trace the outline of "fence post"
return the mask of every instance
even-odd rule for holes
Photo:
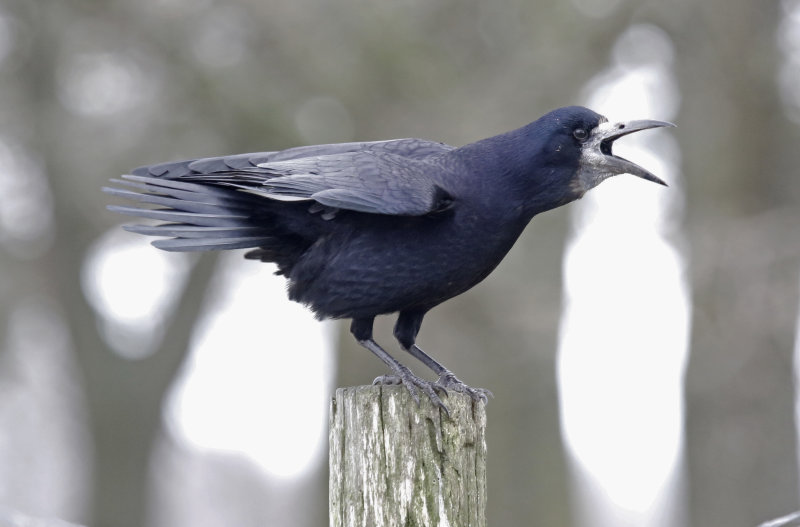
[[[372,526],[467,527],[485,527],[486,481],[485,404],[475,402],[467,395],[452,392],[444,401],[450,411],[450,418],[422,396],[419,408],[403,386],[361,386],[337,389],[331,404],[329,446],[330,452],[329,506],[331,527]]]

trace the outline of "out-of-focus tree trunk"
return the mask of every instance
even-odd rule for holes
[[[498,366],[488,370],[488,385],[498,397],[488,409],[489,523],[511,525],[529,517],[531,525],[553,525],[568,526],[574,524],[568,471],[560,423],[556,370],[559,322],[561,311],[563,247],[568,225],[568,210],[559,210],[536,217],[501,270],[496,287],[498,296],[480,309],[488,319],[495,342],[488,336],[480,340],[480,345],[468,365],[477,375],[485,366],[496,362]],[[495,467],[492,451],[514,452],[498,458]],[[503,488],[503,493],[492,493],[492,487]],[[477,337],[469,332],[466,337]]]
[[[77,178],[70,168],[74,160],[61,155],[64,151],[54,147],[68,131],[53,123],[68,122],[70,118],[53,119],[64,110],[53,104],[52,94],[57,92],[52,52],[54,43],[46,38],[33,39],[32,59],[22,74],[30,89],[34,138],[48,174],[53,194],[60,197],[54,206],[55,241],[49,251],[31,263],[30,269],[39,279],[36,289],[42,289],[58,303],[70,329],[86,401],[94,455],[92,460],[93,480],[92,507],[86,523],[99,527],[140,527],[146,524],[151,443],[161,427],[161,408],[164,395],[186,353],[190,334],[201,305],[203,292],[213,269],[213,259],[203,260],[195,267],[183,297],[178,305],[159,352],[140,360],[127,360],[113,353],[101,339],[96,316],[86,300],[81,285],[81,271],[89,248],[101,231],[103,207],[93,178]],[[93,172],[88,166],[83,176]]]
[[[797,130],[785,120],[776,91],[777,53],[774,35],[780,12],[777,2],[715,0],[678,7],[670,22],[678,53],[677,67],[683,100],[677,136],[681,142],[688,192],[688,227],[691,243],[694,308],[692,348],[686,383],[687,430],[686,435],[691,524],[697,527],[713,525],[753,525],[796,508],[798,492],[792,353],[798,302],[798,252],[800,248],[800,205],[797,192],[786,192],[798,178],[786,156],[796,160]]]

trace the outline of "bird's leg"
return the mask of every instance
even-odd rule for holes
[[[372,337],[372,330],[373,318],[368,319],[353,319],[351,326],[351,331],[358,342],[384,362],[392,371],[394,375],[392,377],[382,376],[375,379],[374,384],[402,383],[409,392],[418,406],[420,402],[417,389],[422,390],[434,404],[442,409],[449,417],[449,410],[435,391],[434,383],[418,377],[383,349]]]
[[[438,380],[433,384],[435,388],[442,389],[445,393],[449,390],[468,394],[475,400],[479,399],[486,403],[489,396],[493,396],[491,391],[481,388],[472,388],[460,380],[448,369],[424,352],[415,342],[425,311],[401,311],[394,329],[394,335],[405,351],[409,353],[428,367],[438,376]]]
[[[405,350],[422,362],[432,370],[439,376],[438,380],[434,383],[436,387],[444,389],[468,394],[474,399],[481,399],[484,403],[488,402],[488,397],[493,397],[493,393],[490,390],[482,388],[474,388],[466,384],[455,376],[452,372],[428,355],[420,348],[415,344],[414,343]]]
[[[449,411],[447,407],[436,392],[434,383],[418,377],[414,374],[405,366],[400,363],[379,346],[372,338],[358,342],[363,346],[369,350],[388,365],[396,377],[407,389],[418,406],[420,402],[417,392],[417,388],[423,391],[435,405],[439,407],[449,415]],[[382,384],[387,381],[394,383],[395,377],[382,376],[375,379],[374,384]]]

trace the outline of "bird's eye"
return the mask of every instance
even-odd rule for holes
[[[580,141],[582,141],[586,140],[588,136],[588,132],[585,129],[581,128],[576,128],[573,133],[574,137]]]

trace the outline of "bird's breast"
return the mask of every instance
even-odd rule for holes
[[[361,223],[360,227],[332,235],[327,239],[311,248],[294,270],[291,277],[290,292],[295,299],[307,303],[320,315],[330,317],[348,317],[371,316],[416,307],[430,308],[469,289],[485,278],[501,261],[522,231],[518,224],[468,210],[454,210],[437,217],[373,217],[373,223]]]

